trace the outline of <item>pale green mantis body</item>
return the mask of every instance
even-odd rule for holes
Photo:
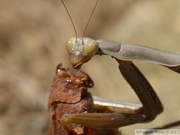
[[[168,68],[180,74],[180,53],[172,53],[158,50],[151,48],[146,47],[139,45],[130,44],[126,44],[108,40],[96,40],[89,38],[84,37],[84,33],[82,37],[77,37],[77,33],[76,36],[69,39],[66,43],[66,48],[69,54],[70,58],[73,68],[78,69],[85,63],[89,61],[94,55],[109,55],[114,58],[119,64],[119,69],[123,76],[130,85],[134,90],[141,101],[142,105],[136,104],[108,101],[103,99],[95,98],[94,103],[98,105],[106,107],[110,106],[116,108],[113,113],[93,113],[71,114],[67,114],[61,119],[61,123],[65,126],[69,123],[74,123],[81,124],[84,126],[95,128],[116,128],[137,123],[148,122],[153,120],[159,114],[163,111],[163,107],[158,97],[150,84],[144,76],[139,70],[131,61],[135,60],[147,62],[159,64]],[[97,5],[98,0],[97,0],[96,5]],[[92,13],[90,17],[91,19]],[[89,20],[87,24],[88,26]],[[124,109],[122,112],[122,108]]]

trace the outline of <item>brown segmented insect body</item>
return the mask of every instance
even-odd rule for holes
[[[77,75],[72,75],[69,71],[68,69],[62,68],[60,63],[60,65],[58,65],[56,75],[53,81],[52,86],[52,90],[49,98],[48,109],[51,110],[50,126],[49,135],[63,135],[67,134],[60,121],[64,114],[78,113],[82,113],[91,112],[92,110],[92,99],[91,95],[87,92],[87,87],[88,87],[90,83],[86,75],[80,73]],[[84,128],[78,125],[71,125],[72,129],[68,134],[83,134],[84,130]]]
[[[76,74],[72,74],[67,68],[62,68],[61,64],[60,63],[57,67],[56,74],[52,84],[52,89],[50,95],[48,104],[48,108],[51,112],[50,116],[49,135],[101,135],[115,135],[115,130],[111,129],[107,130],[89,128],[84,126],[72,123],[67,125],[63,125],[61,122],[62,117],[66,114],[85,113],[92,113],[94,112],[93,101],[92,97],[90,93],[88,93],[87,88],[91,87],[93,86],[93,82],[87,74],[80,72]]]

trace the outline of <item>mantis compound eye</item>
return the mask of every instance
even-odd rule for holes
[[[74,38],[71,38],[67,40],[65,44],[67,52],[70,53],[70,51],[71,53],[73,46],[74,41],[75,43]]]
[[[95,54],[98,50],[99,47],[97,42],[95,41],[89,41],[91,42],[87,42],[85,45],[84,52],[85,56],[91,56]]]

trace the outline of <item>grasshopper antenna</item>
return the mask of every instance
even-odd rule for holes
[[[67,12],[73,26],[73,28],[75,33],[76,39],[76,43],[77,41],[77,33],[74,23],[70,14],[63,0],[61,0],[62,3],[64,7]]]
[[[99,1],[100,0],[97,0],[94,6],[89,18],[84,30],[83,34],[82,35],[82,44],[84,44],[83,38],[86,32],[86,31],[91,19],[96,7]]]

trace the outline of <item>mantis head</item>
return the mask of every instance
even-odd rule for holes
[[[85,38],[84,36],[84,38],[78,37],[77,39],[74,37],[73,37],[68,40],[67,39],[66,46],[67,52],[68,52],[70,57],[70,61],[73,67],[73,68],[78,69],[80,68],[83,63],[84,65],[84,63],[89,61],[94,54],[98,51],[99,47],[98,43],[94,40],[89,38]]]
[[[61,0],[62,3],[66,10],[71,21],[72,25],[73,26],[76,37],[73,37],[69,39],[66,43],[66,48],[69,54],[70,58],[70,60],[74,69],[80,69],[81,65],[90,60],[93,55],[97,52],[99,47],[98,43],[94,40],[89,38],[84,37],[86,31],[89,23],[94,12],[96,7],[99,0],[96,0],[96,2],[88,20],[87,25],[86,23],[85,29],[83,33],[82,37],[78,37],[77,34],[77,32],[74,23],[68,10],[63,0]]]

